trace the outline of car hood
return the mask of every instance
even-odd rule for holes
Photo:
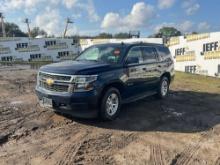
[[[110,64],[100,62],[90,61],[67,61],[65,62],[55,63],[47,65],[44,66],[40,68],[40,71],[52,73],[63,74],[75,75],[79,75],[96,74],[102,71],[105,71],[109,69],[110,68]]]

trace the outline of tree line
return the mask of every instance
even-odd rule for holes
[[[173,27],[162,27],[158,32],[147,37],[162,38],[167,38],[175,36],[180,36],[183,34],[179,30]],[[28,37],[28,33],[23,32],[19,27],[19,26],[14,23],[5,22],[5,27],[6,35],[9,37]],[[77,37],[82,38],[96,38],[105,39],[118,38],[123,39],[127,38],[131,38],[131,37],[130,33],[125,32],[121,32],[116,34],[106,33],[101,33],[95,36],[78,36]],[[37,36],[42,35],[48,37],[55,37],[53,36],[48,36],[46,32],[38,27],[34,27],[31,31],[31,37],[35,38]],[[2,28],[0,25],[0,37],[3,36],[2,32]],[[192,34],[197,34],[197,32],[192,32]],[[75,37],[77,36],[68,36],[69,37]]]
[[[19,27],[17,24],[13,23],[6,22],[5,24],[5,28],[6,36],[9,37],[28,37],[28,33],[23,32]],[[43,30],[38,27],[34,27],[31,31],[30,34],[31,32],[31,37],[35,38],[36,36],[41,35],[47,36],[47,33]],[[3,36],[2,32],[2,28],[0,25],[0,37]]]

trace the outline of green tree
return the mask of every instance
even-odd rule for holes
[[[19,26],[13,23],[9,23],[7,22],[5,23],[5,27],[6,35],[9,37],[27,37],[28,35],[20,30]],[[2,28],[0,25],[0,36],[2,36]]]
[[[31,36],[35,38],[35,37],[40,35],[47,36],[47,33],[43,30],[38,27],[34,27],[31,31]]]
[[[99,35],[94,38],[98,38],[103,39],[108,39],[113,37],[113,35],[109,33],[100,33]]]
[[[159,32],[153,35],[153,36],[157,38],[167,38],[177,36],[181,36],[181,32],[175,28],[173,27],[163,27],[158,31]]]
[[[125,33],[121,32],[122,33],[118,33],[114,35],[114,38],[124,39],[125,38],[130,38],[130,37],[129,33]]]
[[[190,34],[197,34],[199,33],[194,31]]]

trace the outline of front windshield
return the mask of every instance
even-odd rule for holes
[[[122,49],[117,45],[95,45],[97,46],[93,46],[85,50],[80,56],[75,59],[78,61],[91,61],[104,62],[114,64],[118,63],[122,54]]]

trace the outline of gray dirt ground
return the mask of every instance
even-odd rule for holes
[[[122,111],[119,117],[116,121],[108,122],[101,122],[97,120],[82,120],[56,114],[52,111],[41,108],[34,93],[34,88],[36,81],[36,70],[31,70],[25,67],[12,66],[10,67],[0,66],[0,164],[55,164],[59,165],[70,164],[93,164],[97,165],[102,164],[116,164],[120,165],[127,164],[149,164],[158,165],[168,164],[172,165],[176,164],[181,165],[190,164],[201,165],[205,164],[220,165],[220,80],[199,76],[195,76],[177,72],[175,82],[172,84],[170,96],[165,100],[158,100],[152,97],[133,103],[123,106]]]

